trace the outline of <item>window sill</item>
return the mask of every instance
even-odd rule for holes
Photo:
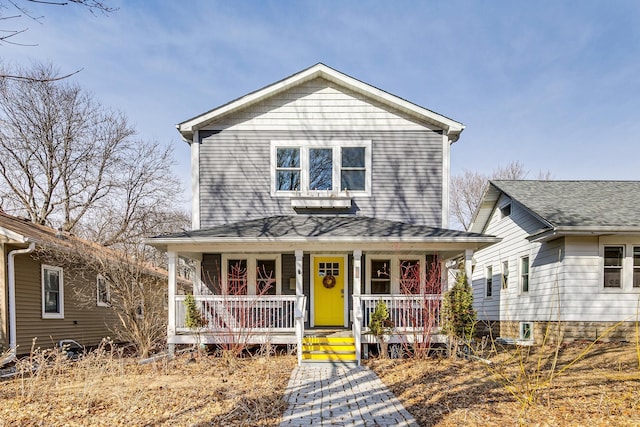
[[[327,208],[332,209],[347,209],[352,207],[352,198],[349,196],[340,196],[334,197],[328,196],[330,197],[291,197],[291,207],[295,209],[323,209]]]

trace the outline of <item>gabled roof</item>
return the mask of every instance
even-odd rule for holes
[[[291,76],[218,107],[176,125],[178,130],[187,142],[192,141],[194,131],[223,116],[243,109],[315,78],[323,78],[381,103],[430,123],[444,130],[451,142],[455,142],[464,128],[463,124],[382,90],[342,73],[321,63],[319,63]]]
[[[438,245],[444,248],[448,246],[481,248],[501,240],[491,236],[455,230],[443,229],[354,215],[293,215],[289,216],[276,216],[244,221],[191,231],[158,236],[145,240],[149,245],[165,248],[169,245],[183,245],[214,244],[218,245],[243,244],[246,250],[251,245],[293,245],[298,249],[305,249],[308,245],[329,244],[334,248],[342,244],[370,247],[377,244],[382,245],[389,250],[400,247],[392,244]]]
[[[519,180],[496,180],[489,183],[473,222],[469,230],[475,232],[484,231],[501,195],[504,194],[536,216],[546,228],[531,238],[545,238],[551,235],[574,234],[640,233],[640,181],[541,181]]]

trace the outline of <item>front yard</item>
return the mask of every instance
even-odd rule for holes
[[[373,360],[367,363],[396,395],[422,426],[510,426],[515,425],[538,426],[640,426],[640,356],[632,344],[601,343],[591,348],[584,358],[569,366],[587,348],[587,344],[573,344],[562,347],[554,368],[554,347],[543,351],[534,348],[527,356],[528,348],[522,348],[520,353],[515,349],[491,358],[491,366],[479,360],[471,362],[447,359],[431,360]],[[551,383],[546,382],[551,371],[557,373]]]
[[[106,351],[73,363],[54,358],[47,369],[35,370],[32,375],[0,381],[0,426],[63,425],[121,425],[134,426],[155,425],[188,426],[222,425],[277,426],[286,406],[283,396],[292,369],[297,361],[293,356],[258,356],[242,359],[203,356],[194,361],[187,356],[140,365],[135,360],[116,357]],[[371,360],[367,363],[393,391],[422,426],[466,426],[551,425],[556,426],[600,425],[623,426],[640,425],[640,372],[636,347],[629,344],[598,344],[581,360],[561,371],[585,349],[585,345],[564,346],[554,367],[552,354],[534,350],[528,357],[502,353],[493,357],[491,366],[479,360],[470,361],[439,358],[424,360]],[[551,369],[558,374],[551,384],[544,383]]]

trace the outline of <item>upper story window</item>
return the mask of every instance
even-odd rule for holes
[[[511,203],[508,203],[500,207],[500,215],[501,219],[507,217],[511,215]]]
[[[272,194],[287,196],[297,195],[302,196],[320,196],[356,194],[370,194],[371,170],[371,141],[272,141],[271,146],[272,181]]]
[[[64,318],[63,268],[55,267],[46,265],[42,265],[42,318]]]

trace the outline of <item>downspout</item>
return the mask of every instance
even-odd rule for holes
[[[27,254],[33,252],[35,248],[35,243],[30,243],[28,248],[10,251],[8,255],[8,295],[9,317],[9,346],[11,353],[15,356],[17,347],[16,328],[16,313],[15,290],[15,265],[14,256],[22,254]]]

